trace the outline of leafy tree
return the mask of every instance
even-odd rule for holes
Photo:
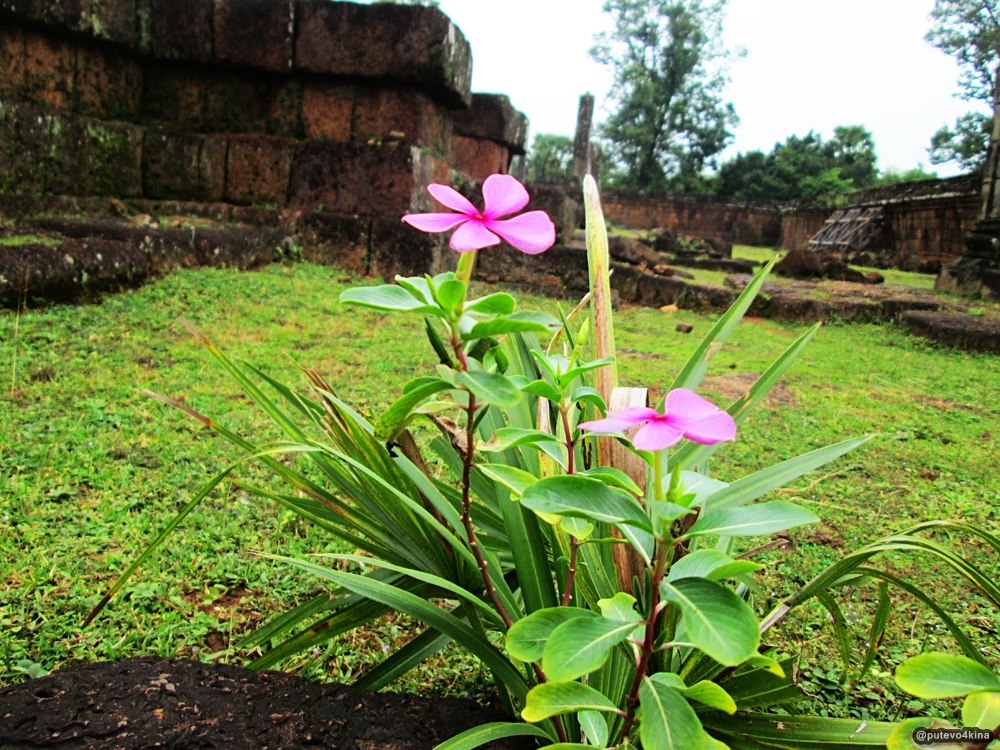
[[[534,182],[564,182],[572,176],[573,162],[573,140],[565,136],[548,134],[540,134],[535,137],[528,155],[526,167],[528,180]]]
[[[986,110],[992,112],[1000,54],[1000,0],[936,0],[931,16],[933,26],[925,38],[940,50],[955,58],[960,68],[959,97],[969,101],[984,104]],[[932,165],[954,161],[970,171],[982,167],[988,148],[991,124],[990,116],[979,112],[967,113],[957,120],[954,129],[944,126],[934,134],[929,152]]]
[[[614,30],[599,35],[591,54],[595,60],[612,68],[615,84],[610,96],[615,111],[601,129],[613,167],[610,172],[617,187],[645,192],[657,192],[701,185],[701,172],[731,140],[730,128],[738,122],[733,107],[721,98],[726,79],[722,65],[732,56],[721,47],[722,18],[726,0],[605,0],[604,11],[613,17]]]
[[[875,185],[878,177],[874,141],[869,131],[862,126],[837,126],[832,140],[826,141],[813,131],[802,137],[792,135],[783,143],[776,144],[769,154],[758,151],[741,154],[720,166],[717,179],[718,195],[754,200],[790,201],[827,195],[841,194]]]

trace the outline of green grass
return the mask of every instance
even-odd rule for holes
[[[314,592],[318,582],[247,553],[253,550],[295,555],[335,549],[328,538],[229,485],[197,510],[155,559],[88,629],[79,625],[106,587],[203,483],[238,457],[225,441],[205,434],[191,419],[144,396],[143,388],[179,399],[238,428],[266,436],[273,432],[176,319],[183,315],[231,355],[248,360],[289,383],[301,382],[295,363],[317,368],[346,400],[376,415],[403,382],[436,362],[415,321],[337,307],[342,271],[305,264],[271,266],[260,271],[186,270],[94,305],[0,313],[0,550],[0,684],[20,680],[27,670],[56,668],[75,661],[155,654],[243,661],[237,638],[260,622]],[[948,517],[997,529],[1000,491],[996,460],[1000,446],[1000,358],[937,348],[889,325],[831,325],[822,330],[778,390],[741,429],[740,439],[719,454],[711,469],[726,481],[806,450],[857,435],[875,433],[872,443],[786,492],[824,518],[822,526],[792,534],[790,548],[770,553],[761,584],[765,598],[779,599],[851,548],[921,520]],[[835,712],[872,717],[900,703],[887,686],[888,665],[910,653],[949,643],[928,615],[904,600],[896,607],[877,674],[864,682],[872,702],[831,698],[828,671],[836,669],[832,636],[823,610],[808,605],[795,615],[779,641],[786,650],[803,654],[818,694]],[[716,317],[624,307],[616,318],[623,384],[649,386],[657,399]],[[807,327],[747,319],[713,364],[703,391],[725,405]],[[406,620],[394,619],[286,665],[313,677],[346,680],[408,637]],[[888,564],[937,591],[943,603],[994,644],[1000,616],[983,606],[975,612],[966,590],[921,561],[899,557]],[[451,651],[408,679],[402,688],[474,695],[485,683],[473,664]],[[874,595],[862,589],[844,605],[857,626],[870,615]],[[552,299],[522,297],[522,307],[554,309]],[[692,335],[675,332],[678,321],[695,326]],[[266,482],[252,466],[239,476]],[[982,564],[1000,576],[997,561],[983,558]]]

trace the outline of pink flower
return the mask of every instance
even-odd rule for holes
[[[580,423],[579,428],[597,433],[611,433],[622,432],[634,426],[642,425],[632,438],[632,444],[636,449],[650,451],[661,450],[676,444],[682,437],[706,445],[733,440],[736,434],[735,422],[730,415],[688,389],[681,388],[669,392],[666,398],[665,413],[661,415],[654,409],[646,407],[632,407],[616,413],[610,413],[603,419]]]
[[[439,184],[430,184],[428,190],[438,202],[459,213],[431,213],[404,215],[403,221],[424,232],[443,232],[458,227],[450,239],[450,247],[460,253],[497,245],[503,240],[522,252],[534,255],[546,250],[555,243],[555,229],[552,221],[544,211],[533,211],[505,220],[499,218],[522,210],[529,201],[528,192],[518,180],[509,175],[494,174],[483,182],[484,208],[481,212],[467,199],[451,187]]]

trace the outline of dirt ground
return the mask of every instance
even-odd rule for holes
[[[257,672],[235,666],[151,657],[118,661],[80,664],[22,684],[0,689],[0,750],[26,750],[30,748],[106,748],[110,750],[135,750],[150,748],[260,749],[337,748],[364,750],[423,750],[476,725],[507,719],[497,711],[463,699],[432,699],[396,693],[359,691],[341,684],[315,684],[295,675],[271,671]],[[535,745],[509,741],[487,747],[516,749]]]

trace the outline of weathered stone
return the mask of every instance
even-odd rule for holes
[[[679,250],[680,246],[675,232],[669,228],[663,227],[653,230],[653,242],[652,246],[654,250],[661,253],[676,254]]]
[[[227,155],[225,199],[239,203],[272,203],[281,206],[288,202],[290,177],[298,148],[297,142],[274,137],[235,136],[229,139]]]
[[[509,155],[507,148],[500,144],[492,141],[455,135],[452,139],[451,152],[452,161],[457,169],[481,181],[492,174],[506,173],[508,169]]]
[[[315,211],[308,211],[297,215],[292,225],[302,247],[304,258],[310,262],[337,266],[358,275],[369,275],[371,265],[369,257],[370,237],[370,220]]]
[[[14,99],[21,99],[24,95],[26,64],[25,44],[24,33],[19,26],[9,25],[0,25],[0,70],[4,71],[4,75],[0,76],[0,98],[7,97]]]
[[[210,62],[213,58],[213,34],[214,0],[137,0],[137,13],[139,21],[139,48],[156,59],[194,62]]]
[[[554,222],[556,228],[557,244],[568,245],[572,243],[575,231],[582,223],[582,207],[567,194],[565,190],[558,186],[533,184],[528,186],[530,201],[525,210],[541,210],[546,212]]]
[[[368,273],[391,281],[396,275],[411,276],[443,271],[447,261],[453,261],[454,251],[447,249],[447,239],[442,235],[434,235],[415,231],[411,227],[396,219],[377,218],[372,220]],[[453,265],[447,269],[453,270]]]
[[[633,264],[653,267],[661,261],[659,254],[633,237],[628,237],[620,235],[610,235],[609,240],[609,254],[611,258]]]
[[[921,336],[949,346],[972,351],[990,352],[1000,354],[1000,322],[951,313],[916,311],[911,311],[903,314],[902,323],[912,334]]]
[[[215,59],[229,64],[283,73],[292,69],[293,42],[292,37],[295,21],[296,0],[216,0],[214,7],[214,45]]]
[[[342,142],[352,141],[352,121],[354,109],[355,85],[347,83],[310,79],[305,82],[303,91],[302,116],[306,138]]]
[[[388,4],[363,5],[325,0],[300,0],[294,58],[296,69],[309,73],[362,78],[378,78],[419,85],[453,106],[468,106],[471,102],[471,50],[460,30],[437,8]]]
[[[528,129],[528,121],[524,114],[514,108],[506,95],[474,93],[470,107],[456,110],[454,117],[455,134],[471,138],[493,141],[507,147],[509,153],[524,155]]]
[[[96,38],[110,41],[132,49],[138,45],[139,33],[137,18],[137,0],[80,0],[79,30]]]
[[[408,144],[431,148],[439,153],[445,153],[452,136],[450,113],[420,90],[410,87],[391,88],[361,85],[356,90],[354,105],[352,139],[365,142],[381,143],[398,141]]]
[[[169,132],[156,130],[145,132],[142,151],[143,195],[156,199],[183,199],[201,201],[219,201],[224,197],[227,153],[227,141],[221,137]]]
[[[133,120],[138,115],[143,87],[143,77],[141,65],[132,58],[119,54],[110,53],[104,49],[88,45],[79,45],[76,51],[76,67],[72,101],[74,109],[82,114],[105,119],[117,119]]]
[[[75,59],[75,49],[72,43],[65,39],[40,33],[26,33],[24,37],[25,49],[25,69],[23,79],[23,86],[31,101],[57,108],[69,107],[74,83]]]

